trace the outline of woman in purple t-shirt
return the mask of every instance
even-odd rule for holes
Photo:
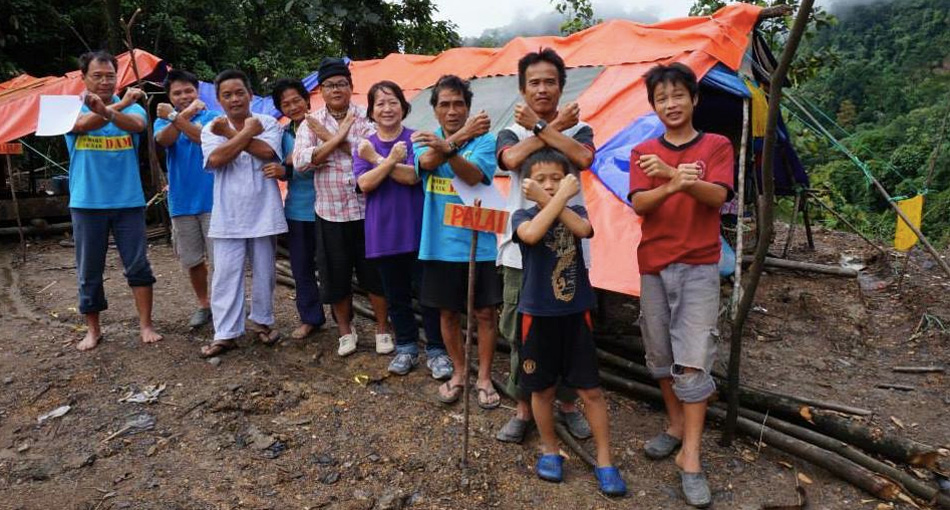
[[[373,85],[368,92],[368,117],[376,123],[377,132],[360,142],[353,155],[353,169],[359,190],[366,195],[365,237],[366,258],[373,260],[379,271],[389,309],[389,314],[396,336],[396,355],[389,366],[389,372],[401,375],[409,373],[418,363],[418,331],[411,305],[413,283],[419,273],[416,268],[423,207],[423,191],[414,167],[411,137],[412,131],[401,124],[411,109],[400,87],[391,81],[382,81]],[[446,353],[440,331],[438,310],[423,308],[423,318],[427,341],[427,364],[436,379],[451,377],[452,365]]]

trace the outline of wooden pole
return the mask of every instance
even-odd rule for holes
[[[750,312],[763,269],[773,230],[774,174],[774,153],[777,137],[777,125],[781,107],[782,87],[798,46],[802,37],[815,0],[802,0],[795,20],[777,68],[770,78],[769,105],[764,144],[762,175],[764,196],[760,197],[760,215],[758,227],[758,237],[754,261],[751,268],[746,288],[741,299],[732,331],[728,375],[728,410],[721,441],[723,445],[731,445],[735,435],[738,418],[739,396],[738,391],[740,374],[743,328]]]
[[[472,228],[472,233],[469,259],[468,274],[467,303],[467,312],[466,317],[468,326],[466,330],[464,348],[463,398],[463,426],[464,430],[463,443],[463,451],[461,464],[463,476],[468,467],[468,457],[470,426],[470,355],[473,336],[477,330],[474,314],[476,254],[478,239],[478,231]],[[481,201],[476,199],[474,203],[475,212],[474,217],[478,219]]]
[[[802,262],[770,257],[765,257],[763,266],[784,269],[805,271],[836,276],[849,277],[853,278],[858,276],[858,271],[854,269],[815,263]],[[743,262],[754,262],[754,257],[744,257]]]
[[[794,238],[795,228],[796,230],[797,217],[803,197],[803,192],[797,191],[795,196],[793,209],[786,240],[782,253],[782,259],[787,258]]]
[[[855,233],[871,246],[887,257],[890,256],[888,252],[864,234],[845,217],[826,204],[818,197],[814,197],[817,204],[829,212],[847,226]]]
[[[742,293],[741,281],[742,269],[742,257],[744,246],[745,186],[747,163],[747,154],[749,138],[750,104],[749,98],[743,98],[743,118],[742,137],[740,145],[738,181],[737,185],[738,207],[736,227],[735,274],[730,316],[732,320],[735,320]]]
[[[5,157],[10,189],[13,203],[19,237],[22,262],[26,263],[26,244],[21,219],[16,190],[14,184],[12,160],[10,155],[6,153]]]
[[[810,251],[815,250],[815,245],[812,230],[811,222],[808,210],[808,194],[805,190],[802,195],[802,208],[803,224],[805,231],[807,244]]]

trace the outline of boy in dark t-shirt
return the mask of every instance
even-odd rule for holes
[[[630,165],[630,200],[636,213],[643,217],[641,241],[637,252],[641,281],[641,328],[648,367],[661,388],[670,424],[666,431],[645,442],[644,451],[652,459],[665,458],[682,446],[675,460],[680,470],[683,493],[688,504],[697,508],[711,505],[711,493],[700,462],[700,448],[708,398],[715,392],[715,384],[710,374],[715,354],[720,291],[717,265],[720,257],[719,209],[733,191],[733,150],[730,141],[723,136],[696,131],[692,124],[693,110],[699,100],[696,76],[688,67],[678,64],[653,67],[645,76],[649,101],[667,130],[662,136],[642,143],[632,150]]]
[[[593,231],[584,206],[567,206],[567,202],[580,191],[578,178],[569,173],[570,163],[562,153],[542,148],[523,162],[521,174],[525,176],[522,189],[527,199],[536,202],[536,206],[515,211],[512,217],[513,240],[520,246],[524,272],[518,310],[521,316],[520,375],[523,387],[531,392],[532,411],[542,439],[542,453],[537,462],[536,473],[546,481],[561,482],[563,458],[560,454],[554,429],[553,403],[557,382],[576,389],[585,404],[585,411],[592,430],[597,449],[597,465],[595,472],[601,492],[616,497],[626,493],[626,486],[617,469],[612,464],[609,448],[609,432],[606,403],[600,388],[589,310],[593,307],[594,299],[581,247],[581,239],[592,237]]]

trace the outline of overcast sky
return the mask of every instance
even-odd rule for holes
[[[556,13],[550,0],[434,0],[439,9],[436,19],[452,21],[458,25],[460,34],[464,37],[473,37],[480,36],[484,30],[515,25],[528,25]],[[687,15],[693,0],[656,0],[639,2],[627,0],[592,0],[596,16],[603,19],[626,18],[650,22]]]

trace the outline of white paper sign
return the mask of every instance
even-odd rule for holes
[[[453,186],[466,206],[473,206],[476,199],[480,199],[482,208],[501,210],[506,210],[506,201],[494,185],[487,185],[481,182],[473,186],[468,184],[456,176],[452,182]]]
[[[83,103],[80,96],[70,95],[41,95],[36,135],[41,136],[53,136],[62,135],[72,130],[79,115]]]

